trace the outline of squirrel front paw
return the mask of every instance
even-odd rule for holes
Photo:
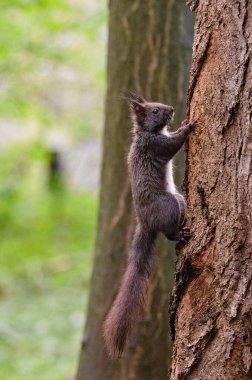
[[[193,131],[195,124],[187,121],[187,119],[185,119],[181,124],[181,125],[180,129],[183,130],[187,130],[189,133]]]

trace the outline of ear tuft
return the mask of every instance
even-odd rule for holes
[[[146,103],[145,99],[141,96],[132,91],[127,91],[123,97],[125,99],[129,102],[130,105],[137,104],[135,103],[140,104],[144,104]]]
[[[144,103],[146,102],[144,98],[133,91],[128,91],[128,99],[134,101],[138,102],[139,103]]]

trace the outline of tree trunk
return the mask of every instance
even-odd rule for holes
[[[252,44],[252,0],[242,1],[217,0],[201,1],[189,1],[196,14],[195,34],[192,67],[188,98],[190,121],[196,121],[195,131],[189,139],[185,183],[188,206],[188,224],[194,231],[194,236],[186,246],[179,249],[179,258],[177,266],[177,281],[173,296],[171,325],[175,338],[171,379],[239,380],[252,378],[252,302],[251,298],[252,258],[252,175],[252,64],[251,60]]]
[[[106,115],[103,145],[103,159],[100,196],[100,206],[93,271],[87,317],[76,380],[138,380],[158,380],[166,378],[171,358],[171,342],[167,325],[169,292],[172,286],[174,266],[173,262],[172,247],[160,242],[158,243],[156,268],[152,276],[145,316],[136,328],[131,340],[122,358],[118,361],[111,361],[105,352],[102,336],[102,324],[117,293],[129,250],[134,229],[134,222],[130,186],[128,179],[126,164],[126,155],[130,141],[130,129],[129,112],[125,101],[119,99],[125,90],[134,89],[148,99],[172,103],[177,111],[177,117],[181,120],[185,106],[185,97],[187,82],[188,58],[191,54],[192,18],[183,1],[165,0],[140,2],[136,0],[126,0],[122,1],[110,0],[110,9],[108,63],[108,80],[106,102]],[[183,28],[184,23],[188,29]]]

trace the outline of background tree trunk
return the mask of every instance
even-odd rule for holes
[[[252,64],[251,60],[252,44],[252,1],[209,0],[209,1],[189,1],[196,14],[195,34],[192,67],[188,102],[191,121],[196,121],[196,128],[189,141],[185,185],[188,201],[188,224],[195,232],[189,244],[179,250],[179,258],[176,288],[173,295],[172,314],[172,330],[176,332],[171,379],[202,379],[206,380],[252,379],[252,290],[251,286],[252,270],[252,175]]]
[[[93,270],[87,318],[80,356],[77,380],[121,380],[125,379],[158,380],[166,378],[171,357],[171,342],[167,325],[169,293],[172,285],[174,267],[171,247],[158,242],[156,267],[151,280],[148,302],[143,320],[137,327],[132,339],[123,356],[119,361],[112,362],[105,353],[102,335],[102,325],[119,287],[121,276],[125,268],[126,258],[130,248],[134,225],[130,186],[128,179],[126,164],[126,155],[130,141],[130,126],[128,106],[119,98],[125,90],[134,89],[148,99],[166,102],[175,105],[177,119],[181,120],[184,113],[186,92],[192,41],[192,16],[183,1],[163,0],[156,2],[149,0],[143,2],[128,0],[120,1],[110,0],[110,9],[108,63],[108,83],[106,101],[106,112],[100,197],[100,208]]]

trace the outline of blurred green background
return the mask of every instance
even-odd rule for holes
[[[25,0],[21,1],[0,0],[0,202],[0,223],[1,227],[0,250],[1,275],[0,282],[0,380],[58,380],[65,379],[75,372],[87,298],[87,290],[92,262],[92,250],[95,232],[102,123],[103,99],[105,79],[105,51],[107,39],[106,24],[106,2],[98,0]]]

